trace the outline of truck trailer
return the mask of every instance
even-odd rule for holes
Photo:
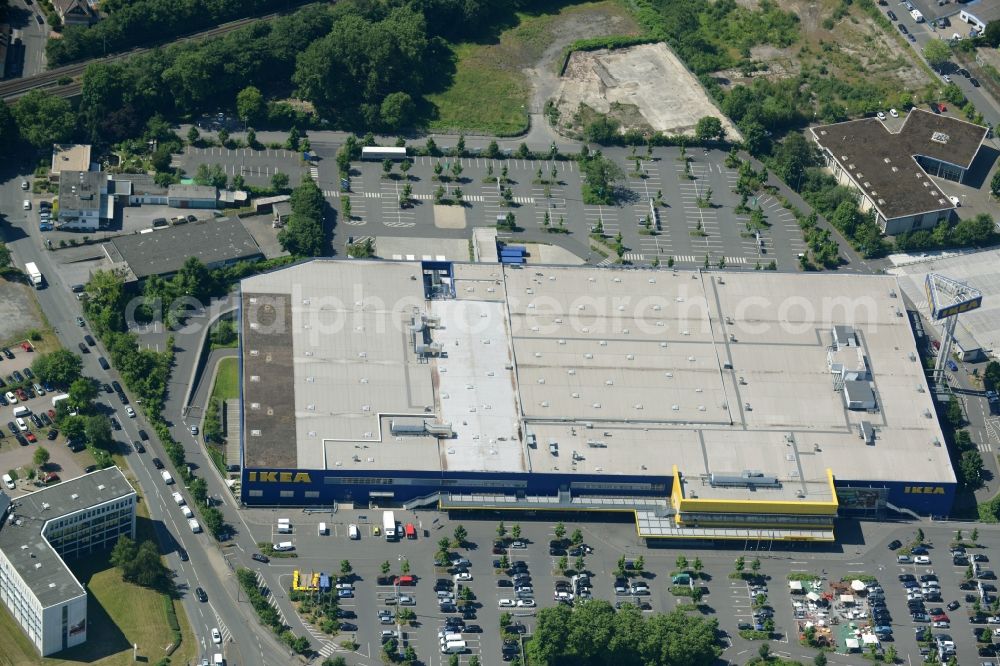
[[[37,266],[34,262],[27,262],[25,265],[25,269],[33,286],[37,289],[42,289],[43,277]]]
[[[383,530],[386,540],[395,540],[397,536],[396,533],[396,524],[393,511],[383,511]]]

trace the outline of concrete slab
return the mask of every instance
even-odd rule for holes
[[[459,206],[448,206],[436,205],[433,207],[435,227],[442,229],[463,229],[467,227],[465,207]]]

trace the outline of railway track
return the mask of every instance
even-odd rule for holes
[[[145,53],[164,44],[158,44],[151,47],[136,48],[130,51],[109,56],[66,65],[31,76],[4,81],[0,81],[0,98],[9,103],[32,90],[43,89],[57,96],[66,98],[79,95],[82,89],[82,82],[78,80],[89,64],[113,62]],[[176,38],[168,43],[178,43],[201,40],[222,35],[261,20],[271,20],[280,16],[286,12],[278,12],[266,15],[241,19],[217,26],[210,29]],[[59,80],[73,79],[72,83],[59,85]]]

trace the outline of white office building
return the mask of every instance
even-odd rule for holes
[[[43,657],[84,643],[87,639],[87,592],[66,564],[74,559],[109,550],[123,534],[134,538],[136,493],[119,469],[115,467],[94,472],[14,499],[0,492],[0,508],[3,518],[0,528],[0,598]]]

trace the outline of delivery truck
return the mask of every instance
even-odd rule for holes
[[[396,539],[396,523],[393,511],[383,511],[383,531],[386,539],[390,541]]]
[[[41,289],[43,284],[43,277],[37,266],[34,262],[27,262],[25,265],[25,269],[34,288]]]

